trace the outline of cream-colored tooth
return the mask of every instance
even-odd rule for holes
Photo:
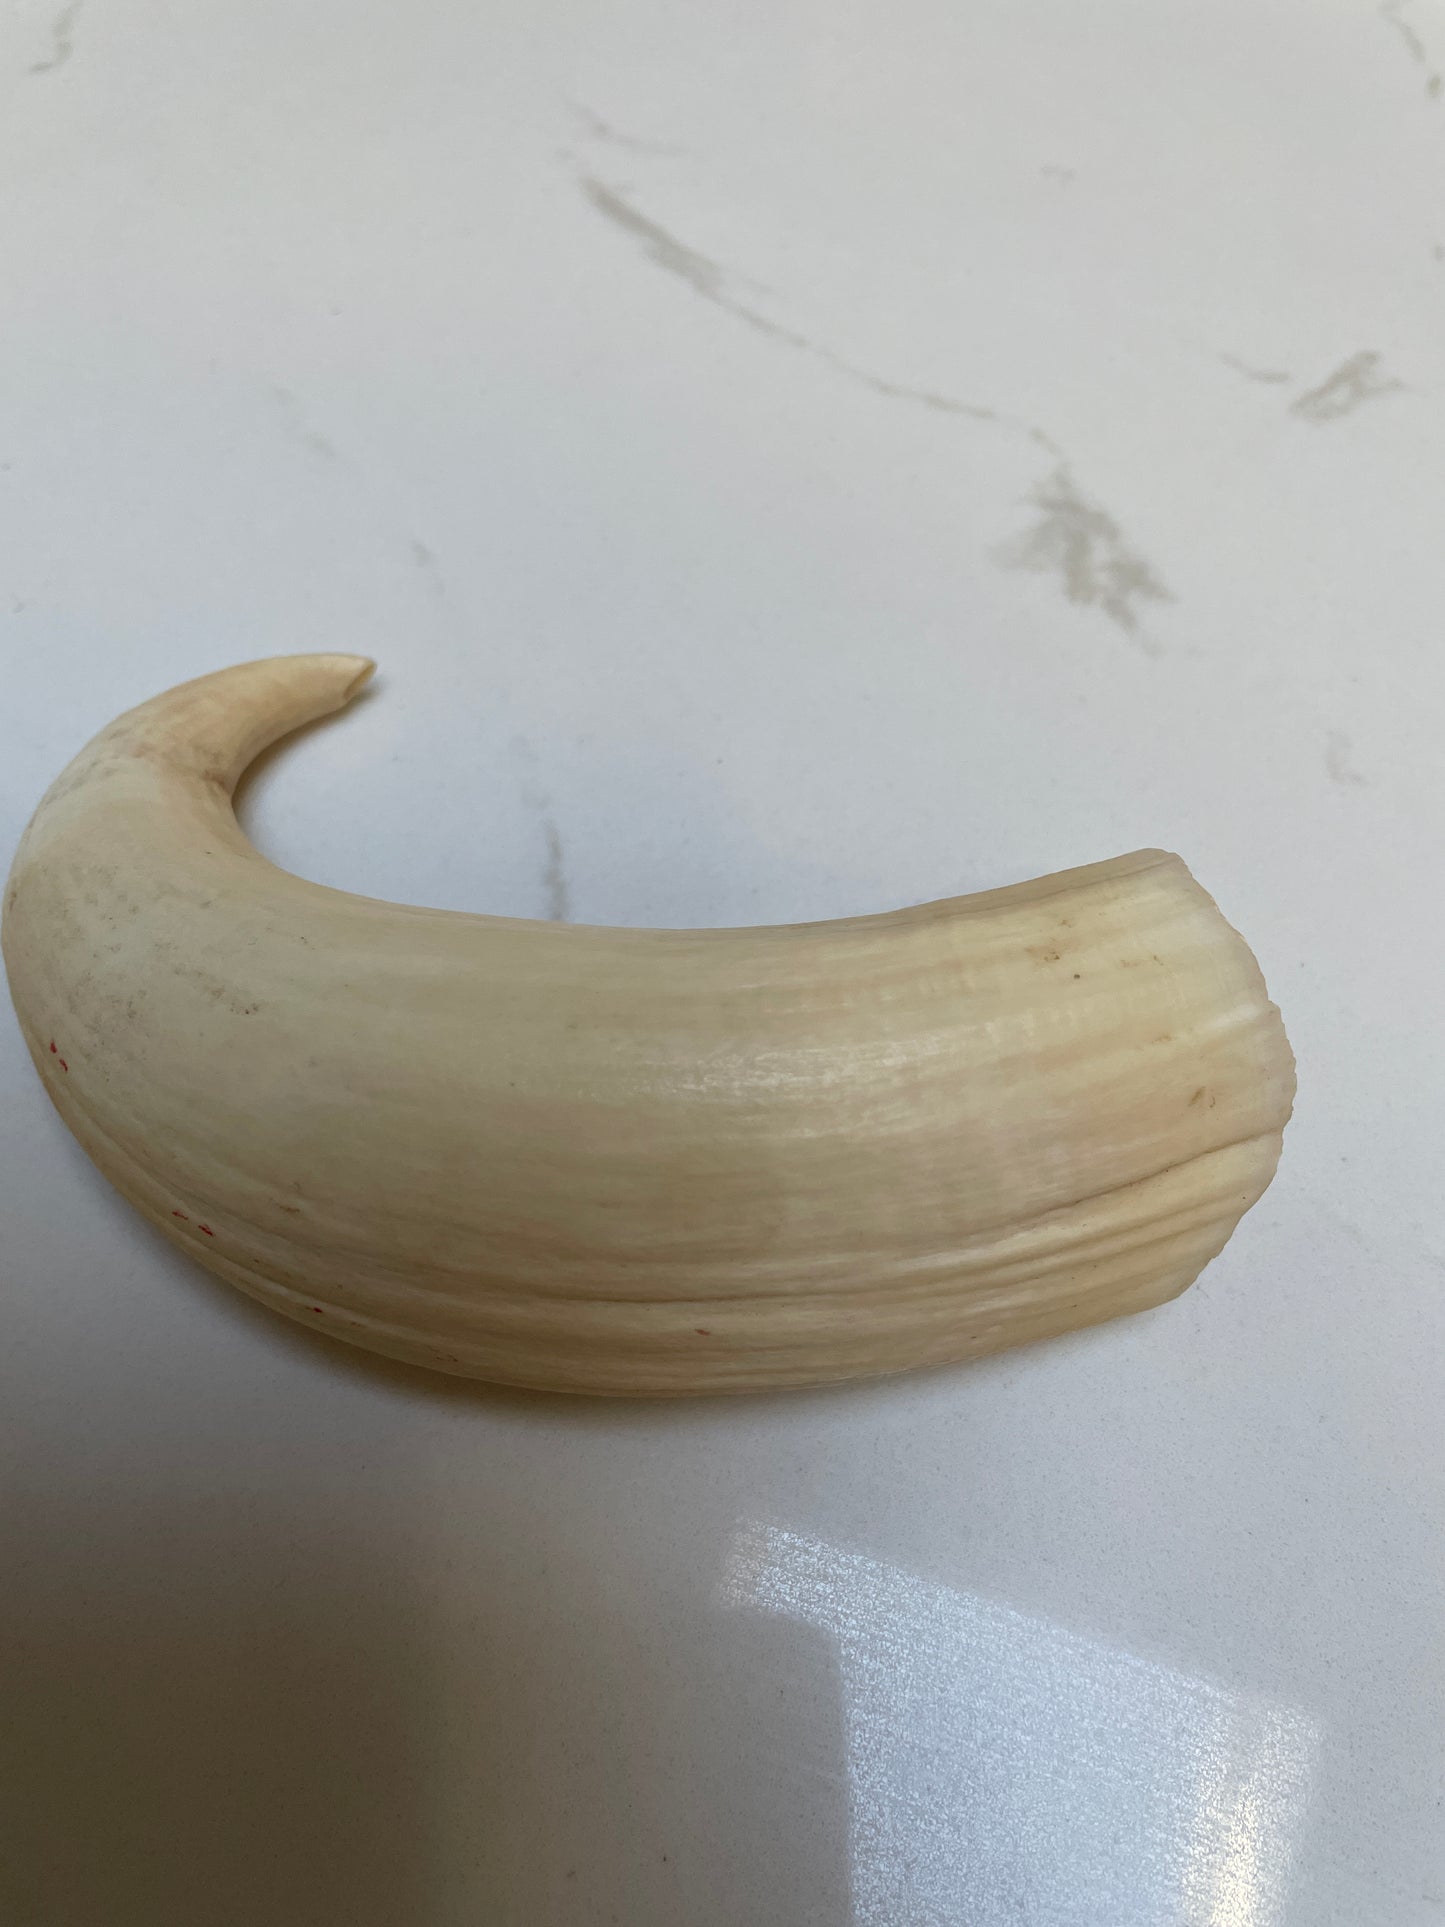
[[[392,905],[303,882],[260,857],[237,826],[230,795],[248,761],[283,733],[345,704],[373,667],[358,656],[312,655],[246,664],[188,683],[122,716],[82,751],[43,799],[15,858],[4,901],[3,952],[23,1032],[50,1097],[99,1168],[154,1225],[220,1276],[314,1331],[452,1373],[537,1387],[616,1394],[724,1392],[834,1380],[955,1360],[1156,1304],[1185,1288],[1272,1177],[1295,1086],[1291,1053],[1251,952],[1176,856],[1149,850],[996,891],[843,922],[703,931],[572,927]]]

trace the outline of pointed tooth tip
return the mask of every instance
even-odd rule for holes
[[[340,692],[340,701],[342,705],[349,703],[371,680],[375,674],[377,666],[375,660],[365,656],[340,655],[335,659],[337,668],[347,677]]]
[[[348,703],[370,682],[376,671],[376,661],[365,655],[333,651],[309,651],[260,659],[252,663],[238,666],[236,670],[219,672],[219,676],[243,678],[250,674],[279,675],[292,687],[309,689],[334,696],[338,709]]]

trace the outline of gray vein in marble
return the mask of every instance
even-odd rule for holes
[[[413,568],[421,576],[432,599],[439,603],[446,601],[446,583],[435,552],[423,541],[413,536],[409,541],[409,554]]]
[[[1351,742],[1347,734],[1340,730],[1331,730],[1328,735],[1324,755],[1324,767],[1331,781],[1343,787],[1369,787],[1369,779],[1353,767],[1351,760]]]
[[[939,412],[987,422],[1000,419],[994,410],[934,391],[892,381],[846,360],[830,348],[759,313],[729,292],[727,270],[681,241],[644,214],[615,189],[585,172],[578,178],[585,197],[601,215],[642,243],[646,257],[658,266],[682,279],[695,293],[760,334],[810,356],[872,392]]]
[[[325,460],[339,463],[344,459],[335,445],[326,437],[314,429],[306,419],[297,397],[288,389],[278,384],[270,384],[270,392],[294,438],[310,451]]]
[[[994,410],[931,391],[892,382],[848,363],[824,346],[803,341],[799,344],[852,380],[882,396],[905,401],[939,412],[964,416],[974,420],[990,422],[1000,419]]]
[[[703,298],[726,306],[731,304],[725,290],[725,271],[717,264],[680,241],[635,208],[625,197],[592,175],[581,175],[581,187],[590,204],[604,217],[641,242],[647,258],[666,271],[678,276]]]
[[[632,136],[614,126],[584,103],[569,99],[568,106],[592,138],[631,152],[666,157],[679,157],[688,151],[680,145],[653,141]]]
[[[640,243],[648,260],[681,279],[695,293],[761,335],[803,353],[877,395],[1021,433],[1056,459],[1057,466],[1029,498],[1043,513],[1035,526],[997,548],[994,558],[1005,567],[1057,575],[1069,602],[1099,609],[1148,655],[1162,655],[1161,646],[1140,630],[1139,604],[1175,600],[1148,562],[1128,545],[1115,519],[1080,493],[1060,445],[1042,427],[1025,419],[941,393],[892,381],[845,359],[827,346],[758,312],[730,292],[728,270],[680,240],[641,211],[620,191],[587,172],[578,172],[579,187],[596,212]]]
[[[1427,61],[1426,48],[1417,30],[1404,13],[1405,0],[1382,0],[1379,10],[1381,16],[1399,35],[1414,60],[1421,64]]]
[[[547,921],[566,922],[571,918],[570,889],[567,876],[564,846],[552,807],[551,796],[534,780],[539,760],[535,747],[525,735],[518,734],[512,738],[510,747],[514,757],[532,774],[523,776],[520,789],[523,804],[538,816],[544,834],[546,854],[540,875]]]
[[[1140,604],[1175,600],[1152,566],[1128,544],[1113,516],[1081,494],[1066,465],[1060,465],[1033,492],[1029,500],[1041,513],[1034,526],[995,548],[995,559],[1006,567],[1057,577],[1069,602],[1099,609],[1148,655],[1161,655],[1160,646],[1140,631]]]
[[[1256,367],[1227,352],[1222,352],[1219,357],[1220,361],[1252,382],[1264,384],[1280,384],[1288,382],[1291,378],[1289,371]]]
[[[566,874],[563,844],[555,820],[549,815],[544,821],[547,855],[542,875],[548,921],[566,922],[570,920],[570,893]]]
[[[1379,11],[1381,18],[1396,31],[1412,59],[1419,65],[1427,64],[1429,56],[1424,40],[1404,11],[1409,0],[1381,0]],[[1442,91],[1442,74],[1432,71],[1426,82],[1426,94],[1433,99],[1439,98]]]
[[[1361,350],[1339,365],[1316,387],[1297,398],[1291,405],[1291,412],[1312,422],[1323,423],[1335,420],[1351,412],[1362,403],[1405,389],[1404,383],[1392,377],[1382,376],[1379,371],[1381,356],[1376,351]]]
[[[71,59],[74,50],[73,41],[74,31],[83,8],[84,0],[72,0],[55,17],[51,25],[52,49],[49,56],[32,64],[29,70],[32,75],[41,75],[59,70]]]

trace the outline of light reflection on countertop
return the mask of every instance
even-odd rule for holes
[[[1273,1927],[1281,1918],[1320,1741],[1316,1727],[1294,1708],[1253,1699],[969,1593],[940,1586],[812,1537],[764,1524],[749,1524],[729,1548],[720,1593],[727,1607],[781,1616],[821,1629],[836,1640],[844,1705],[853,1919],[857,1927],[1097,1927]]]

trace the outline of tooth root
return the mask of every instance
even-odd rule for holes
[[[795,1385],[957,1360],[1164,1301],[1197,1276],[1272,1178],[1295,1087],[1290,1050],[1251,953],[1177,857],[1150,850],[984,894],[830,924],[710,932],[595,929],[415,909],[334,892],[279,871],[251,849],[229,802],[248,761],[285,732],[344,705],[371,673],[366,659],[333,654],[251,663],[180,687],[117,720],[77,758],[44,798],[17,855],[4,901],[4,957],[25,1036],[52,1099],[99,1168],[165,1234],[222,1277],[314,1330],[449,1372],[556,1389],[644,1395]]]

